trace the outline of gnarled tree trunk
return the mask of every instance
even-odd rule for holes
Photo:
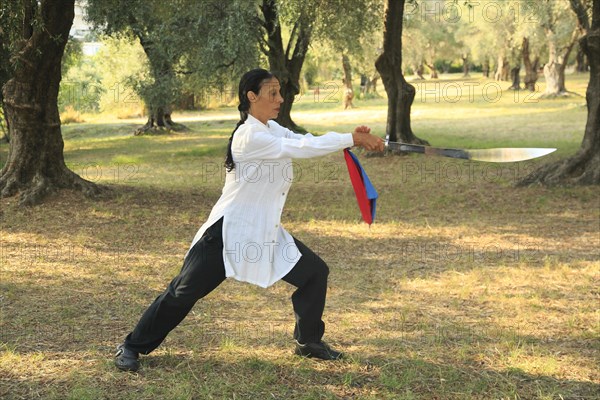
[[[23,25],[30,28],[23,30],[23,44],[12,56],[20,62],[13,75],[3,87],[4,105],[11,138],[8,159],[0,174],[0,195],[5,198],[20,193],[19,203],[23,205],[32,205],[38,203],[49,193],[59,189],[74,189],[82,191],[87,195],[97,195],[101,189],[91,182],[84,180],[66,167],[63,155],[63,142],[57,101],[61,76],[61,61],[74,15],[74,0],[45,0],[40,2],[27,2],[29,19]],[[39,21],[33,21],[36,14],[41,19],[42,27],[38,26]]]
[[[425,80],[424,75],[423,77],[424,71],[424,66],[422,62],[415,66],[414,69],[415,75],[421,80]]]
[[[277,4],[276,0],[263,0],[261,8],[264,19],[261,23],[267,34],[267,40],[262,45],[262,50],[269,60],[269,68],[279,79],[281,87],[280,91],[284,101],[281,105],[280,111],[276,122],[294,131],[305,131],[291,119],[291,111],[296,95],[300,93],[300,74],[312,36],[312,20],[307,16],[303,16],[297,21],[292,30],[287,49],[284,49],[282,37],[281,25],[279,21]],[[292,52],[291,45],[295,39],[295,44]]]
[[[463,78],[468,78],[470,77],[469,70],[469,58],[468,54],[463,54],[461,57],[463,64]]]
[[[497,63],[497,69],[495,75],[495,80],[498,81],[507,81],[509,80],[510,68],[508,61],[504,55],[500,55],[498,58]]]
[[[381,76],[380,76],[379,72],[375,72],[369,81],[367,87],[367,93],[371,93],[378,94],[377,91],[377,83]]]
[[[583,73],[588,71],[588,67],[589,67],[587,60],[587,58],[580,45],[578,48],[576,59],[576,72],[579,73]]]
[[[565,83],[565,69],[570,54],[579,34],[579,29],[575,29],[572,36],[571,41],[564,50],[564,54],[560,54],[559,48],[557,49],[555,41],[553,40],[554,32],[548,28],[547,30],[549,59],[548,63],[544,67],[544,74],[546,82],[546,90],[543,95],[543,97],[551,97],[562,96],[567,94]]]
[[[165,58],[164,53],[154,48],[155,44],[150,40],[141,32],[136,32],[144,51],[148,58],[150,66],[150,71],[154,80],[153,87],[149,90],[147,95],[143,96],[146,103],[148,119],[145,125],[137,129],[133,134],[138,135],[150,133],[160,133],[172,131],[184,131],[188,129],[185,125],[174,122],[171,117],[172,113],[171,104],[173,100],[173,95],[172,90],[175,86],[176,76],[172,66],[172,61]]]
[[[509,88],[509,89],[514,90],[520,90],[520,66],[516,66],[511,69],[511,74],[512,84]]]
[[[160,106],[147,106],[148,119],[145,125],[137,129],[134,133],[135,136],[151,133],[159,133],[171,131],[184,131],[188,129],[185,125],[173,121],[171,115],[172,113],[170,105],[164,105]]]
[[[343,95],[344,109],[351,108],[355,108],[352,102],[354,97],[354,91],[352,85],[352,78],[351,67],[349,59],[347,55],[343,53],[342,60],[342,64],[344,73],[344,77],[343,81],[344,85],[344,91]]]
[[[430,75],[430,79],[437,79],[439,78],[437,70],[435,67],[436,66],[432,63],[429,63],[425,62],[425,65],[429,68],[431,73]]]
[[[522,53],[523,61],[525,68],[525,78],[524,80],[525,88],[531,91],[535,91],[538,77],[539,56],[536,56],[532,63],[531,61],[529,44],[529,39],[524,36],[522,44]]]
[[[482,65],[482,75],[487,78],[489,78],[490,74],[490,63],[489,58],[486,57]]]
[[[428,144],[428,142],[417,137],[412,133],[410,116],[411,108],[416,92],[414,87],[406,81],[402,73],[402,37],[403,17],[405,0],[388,0],[385,18],[383,52],[377,59],[375,65],[382,78],[388,97],[388,106],[386,136],[390,141],[401,141],[407,143]]]
[[[565,72],[569,59],[571,52],[573,48],[577,42],[577,39],[579,35],[579,29],[575,29],[573,33],[571,41],[567,47],[564,54],[562,58],[563,61],[559,69],[559,87],[561,92],[567,92],[565,81]]]
[[[555,44],[550,40],[548,44],[549,57],[549,61],[544,66],[544,75],[546,83],[546,89],[543,96],[556,96],[560,94],[559,70],[560,66],[558,62],[557,52]]]
[[[584,36],[588,33],[590,27],[588,15],[588,11],[586,5],[580,0],[569,0],[571,8],[577,17],[577,27],[582,38]],[[587,59],[584,50],[581,45],[581,42],[579,42],[576,59],[576,71],[579,73],[587,72],[589,67]]]
[[[590,67],[590,78],[586,93],[586,98],[588,113],[584,137],[579,150],[573,157],[543,166],[519,182],[520,187],[535,184],[553,185],[600,184],[600,1],[595,1],[593,5],[592,26],[585,36],[579,42],[589,61]],[[576,0],[571,0],[571,4],[580,3]]]

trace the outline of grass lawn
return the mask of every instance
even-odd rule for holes
[[[51,196],[45,204],[30,208],[17,208],[15,199],[0,200],[0,399],[491,399],[599,399],[600,324],[599,293],[600,204],[598,187],[554,188],[515,188],[514,183],[542,164],[572,155],[581,143],[587,114],[584,96],[588,76],[567,76],[567,87],[577,95],[555,100],[540,100],[536,94],[509,92],[492,81],[445,76],[438,82],[414,82],[419,91],[412,110],[413,131],[434,145],[453,147],[557,147],[558,151],[540,160],[502,165],[417,156],[370,157],[357,153],[379,193],[377,220],[370,228],[361,221],[341,153],[295,163],[295,180],[282,218],[284,226],[323,257],[332,269],[324,319],[327,325],[325,340],[350,355],[344,362],[319,362],[293,356],[291,287],[282,281],[266,290],[229,279],[199,303],[159,349],[143,359],[139,374],[121,373],[113,367],[112,353],[145,309],[178,271],[189,243],[220,194],[224,178],[222,164],[227,141],[238,116],[233,108],[175,114],[174,120],[187,124],[191,131],[161,136],[134,137],[131,132],[143,121],[87,116],[88,122],[63,126],[66,163],[83,177],[112,187],[114,196],[94,202],[70,191]],[[325,102],[308,94],[298,100],[293,113],[296,122],[313,132],[346,131],[363,122],[383,136],[386,112],[385,99],[355,100],[355,109],[344,111],[339,102]],[[7,145],[0,146],[0,160],[6,160]]]

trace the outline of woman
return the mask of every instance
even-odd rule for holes
[[[296,354],[328,360],[340,359],[343,354],[334,350],[321,340],[324,332],[322,317],[326,297],[328,268],[324,261],[280,226],[280,217],[291,182],[291,159],[296,158],[309,158],[323,155],[353,146],[361,146],[368,150],[384,151],[383,140],[370,134],[370,129],[364,126],[357,127],[352,134],[329,133],[318,137],[296,134],[274,122],[283,101],[278,80],[268,70],[256,69],[246,73],[239,82],[240,119],[229,140],[225,165],[227,172],[223,191],[205,223],[196,234],[186,255],[181,272],[145,311],[137,325],[117,349],[115,364],[120,370],[135,371],[139,368],[139,354],[148,354],[160,345],[170,331],[180,323],[199,299],[207,295],[228,277],[266,287],[281,279],[295,286],[292,301],[296,319],[294,334],[296,342]]]

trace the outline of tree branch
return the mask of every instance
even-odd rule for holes
[[[580,26],[581,26],[584,31],[584,35],[588,32],[590,27],[587,12],[581,0],[569,0],[570,2],[571,8],[576,15]]]
[[[256,15],[253,19],[254,21],[262,27],[266,29],[267,29],[267,27],[266,22],[259,17],[257,16]]]
[[[174,69],[173,72],[184,75],[191,75],[196,73],[203,72],[201,69],[188,69],[186,70]],[[230,67],[234,65],[237,59],[233,59],[229,62],[220,64],[215,67],[218,70],[225,69]]]
[[[24,8],[24,12],[22,30],[22,38],[25,40],[29,40],[33,34],[33,22],[37,9],[37,1],[33,0],[29,0],[25,2]]]
[[[297,34],[298,24],[299,26],[299,21],[296,21],[294,24],[288,43],[286,48],[285,55],[286,60],[289,59],[289,53],[291,49],[291,46]]]
[[[256,36],[262,53],[268,56],[270,43],[269,42],[264,36],[260,30],[259,30]]]
[[[289,60],[289,63],[286,58],[286,62],[288,62],[289,68],[290,73],[299,76],[301,68],[303,63],[310,44],[312,32],[312,24],[305,19],[303,19],[300,24],[296,42],[292,56]]]
[[[261,37],[259,41],[259,46],[261,51],[264,55],[268,55],[270,52],[270,50],[268,46],[268,42],[263,38]]]
[[[264,0],[260,8],[263,14],[265,23],[264,26],[267,35],[266,44],[269,48],[265,52],[261,42],[261,49],[263,49],[263,53],[268,56],[272,53],[273,49],[280,49],[283,53],[283,45],[281,42],[281,29],[279,23],[277,6],[275,0]]]

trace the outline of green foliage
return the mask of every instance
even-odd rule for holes
[[[65,76],[70,69],[81,64],[83,57],[83,43],[77,39],[71,38],[66,44],[63,57],[61,61],[61,73],[63,77]]]
[[[1,88],[9,80],[13,70],[13,66],[11,60],[11,55],[16,48],[19,35],[19,22],[23,20],[23,8],[20,7],[22,2],[0,2],[0,105],[2,104],[3,96]]]
[[[273,21],[265,21],[265,13],[258,16],[259,24],[257,33],[261,50],[268,57],[271,68],[282,69],[279,73],[285,77],[291,77],[291,85],[295,94],[297,89],[312,87],[342,76],[342,55],[348,56],[350,63],[362,73],[370,74],[374,69],[374,61],[376,57],[377,45],[381,37],[377,32],[381,30],[383,18],[383,2],[379,0],[324,1],[312,0],[283,1],[263,2],[263,7],[268,6],[277,9]],[[267,30],[270,24],[281,28],[281,37],[269,37]],[[309,67],[302,75],[303,63]]]
[[[19,66],[20,60],[12,56],[22,48],[33,32],[44,30],[44,18],[49,17],[41,15],[41,2],[34,0],[13,0],[0,2],[0,88],[10,79],[13,71]],[[0,90],[0,101],[2,95]]]
[[[83,55],[81,51],[81,43],[72,39],[63,59],[63,77],[59,94],[59,109],[64,113],[66,109],[79,112],[106,112],[120,117],[139,116],[143,105],[139,97],[134,90],[134,85],[148,75],[148,69],[145,55],[139,43],[129,36],[117,34],[111,37],[107,36],[100,36],[99,40],[102,45],[97,53],[92,56]]]
[[[198,92],[210,85],[222,85],[231,80],[231,74],[237,75],[251,65],[255,65],[257,60],[257,50],[248,44],[251,33],[244,27],[252,22],[250,11],[254,11],[251,3],[243,0],[226,2],[211,0],[200,2],[185,0],[171,2],[157,1],[129,1],[113,0],[111,1],[91,1],[88,10],[88,19],[107,34],[121,33],[139,40],[148,60],[148,73],[139,74],[129,82],[150,109],[168,105],[177,99],[185,86],[188,91]]]
[[[339,53],[345,52],[359,57],[363,54],[366,45],[373,45],[369,39],[373,38],[373,34],[381,30],[383,26],[383,2],[379,0],[332,0],[327,2],[320,2],[321,11],[318,23],[315,28],[315,33],[318,38],[322,38],[330,43],[332,48]],[[376,34],[378,41],[382,37]]]
[[[127,35],[116,34],[112,36],[101,36],[102,47],[93,59],[100,77],[102,90],[99,100],[99,109],[104,112],[129,114],[142,106],[141,101],[134,91],[134,83],[144,80],[149,73],[147,61],[143,50],[138,41]]]
[[[305,59],[304,72],[304,77],[305,81],[308,86],[314,86],[317,82],[319,70],[318,69],[318,65],[316,61],[315,57],[313,53],[309,53]]]
[[[344,13],[328,14],[329,18],[335,17],[339,19],[338,29],[333,29],[326,34],[336,57],[337,64],[340,65],[341,53],[345,53],[349,58],[350,63],[354,72],[371,77],[376,73],[375,60],[379,56],[383,32],[384,11],[382,1],[357,1],[345,3]]]
[[[547,50],[547,57],[557,57],[547,61],[563,63],[560,54],[551,54],[550,47],[555,48],[558,53],[562,53],[572,40],[573,34],[576,27],[576,17],[568,2],[558,2],[553,1],[549,2],[543,2],[535,6],[539,13],[537,35],[545,39],[545,46]],[[564,60],[565,63],[569,60]]]
[[[3,202],[3,268],[3,342],[0,346],[2,386],[7,399],[234,399],[353,399],[594,399],[598,390],[597,257],[597,188],[511,188],[515,176],[524,176],[541,162],[494,165],[422,156],[370,158],[358,155],[382,197],[377,222],[370,228],[362,224],[341,153],[294,163],[295,178],[284,216],[288,229],[299,234],[331,263],[332,296],[328,299],[328,339],[349,353],[348,361],[324,363],[292,356],[294,318],[288,296],[292,289],[280,283],[267,291],[229,279],[199,305],[156,352],[144,358],[140,374],[122,374],[115,369],[109,349],[130,328],[123,321],[136,321],[143,307],[177,272],[189,240],[222,192],[222,156],[233,125],[234,108],[216,112],[188,113],[190,131],[180,135],[132,137],[131,123],[112,120],[63,127],[66,162],[84,178],[113,186],[119,195],[99,202],[66,193],[33,217],[31,211]],[[562,157],[578,149],[585,123],[585,103],[582,97],[535,103],[517,103],[506,92],[496,105],[484,102],[479,84],[474,104],[464,95],[459,103],[416,100],[415,129],[447,147],[557,146]],[[387,102],[360,102],[359,114],[308,103],[298,121],[314,132],[346,131],[363,122],[382,135]],[[574,90],[583,95],[588,76],[574,77]],[[115,291],[106,288],[114,282],[131,282],[118,287],[121,301],[115,301]],[[220,347],[230,337],[236,349]],[[365,252],[377,246],[377,256]],[[41,276],[52,285],[39,285]]]
[[[343,78],[342,57],[340,53],[333,51],[330,45],[326,43],[317,43],[311,45],[304,63],[303,72],[304,79],[308,88],[319,86],[322,88],[325,83],[335,80],[340,80]]]
[[[521,61],[521,45],[524,37],[528,37],[530,48],[533,54],[546,57],[548,52],[547,48],[551,41],[558,49],[564,48],[569,41],[575,28],[575,17],[567,1],[551,1],[525,0],[516,2],[491,0],[468,1],[446,0],[434,0],[425,2],[414,2],[406,7],[403,37],[403,59],[406,67],[413,67],[420,64],[421,60],[440,65],[450,65],[465,56],[477,63],[495,62],[500,56],[513,65]]]
[[[425,3],[417,3],[406,8],[404,17],[405,21],[403,32],[403,61],[405,65],[415,68],[425,63],[429,65],[435,65],[437,69],[445,66],[456,58],[460,58],[462,52],[464,52],[462,44],[457,41],[456,33],[460,25],[451,13],[445,11],[445,0],[436,0]]]
[[[81,42],[72,38],[68,41],[62,61],[62,77],[58,100],[59,110],[63,111],[68,107],[75,111],[84,112],[99,111],[99,99],[105,91],[102,85],[101,77],[97,69],[93,57],[84,57]]]
[[[146,102],[150,108],[173,102],[173,93],[178,90],[178,83],[172,70],[180,55],[180,47],[175,45],[182,32],[175,24],[172,8],[166,6],[166,2],[150,1],[91,1],[87,9],[88,19],[107,34],[124,33],[139,39],[149,60],[151,74],[145,79],[129,82]]]
[[[199,28],[192,33],[188,44],[193,50],[185,53],[181,60],[181,81],[187,92],[199,94],[206,102],[211,97],[219,96],[221,104],[227,100],[227,92],[237,93],[237,86],[240,76],[245,72],[262,64],[255,34],[256,26],[256,8],[252,1],[240,0],[221,2],[213,0],[201,3],[201,10],[198,10],[198,24]]]

